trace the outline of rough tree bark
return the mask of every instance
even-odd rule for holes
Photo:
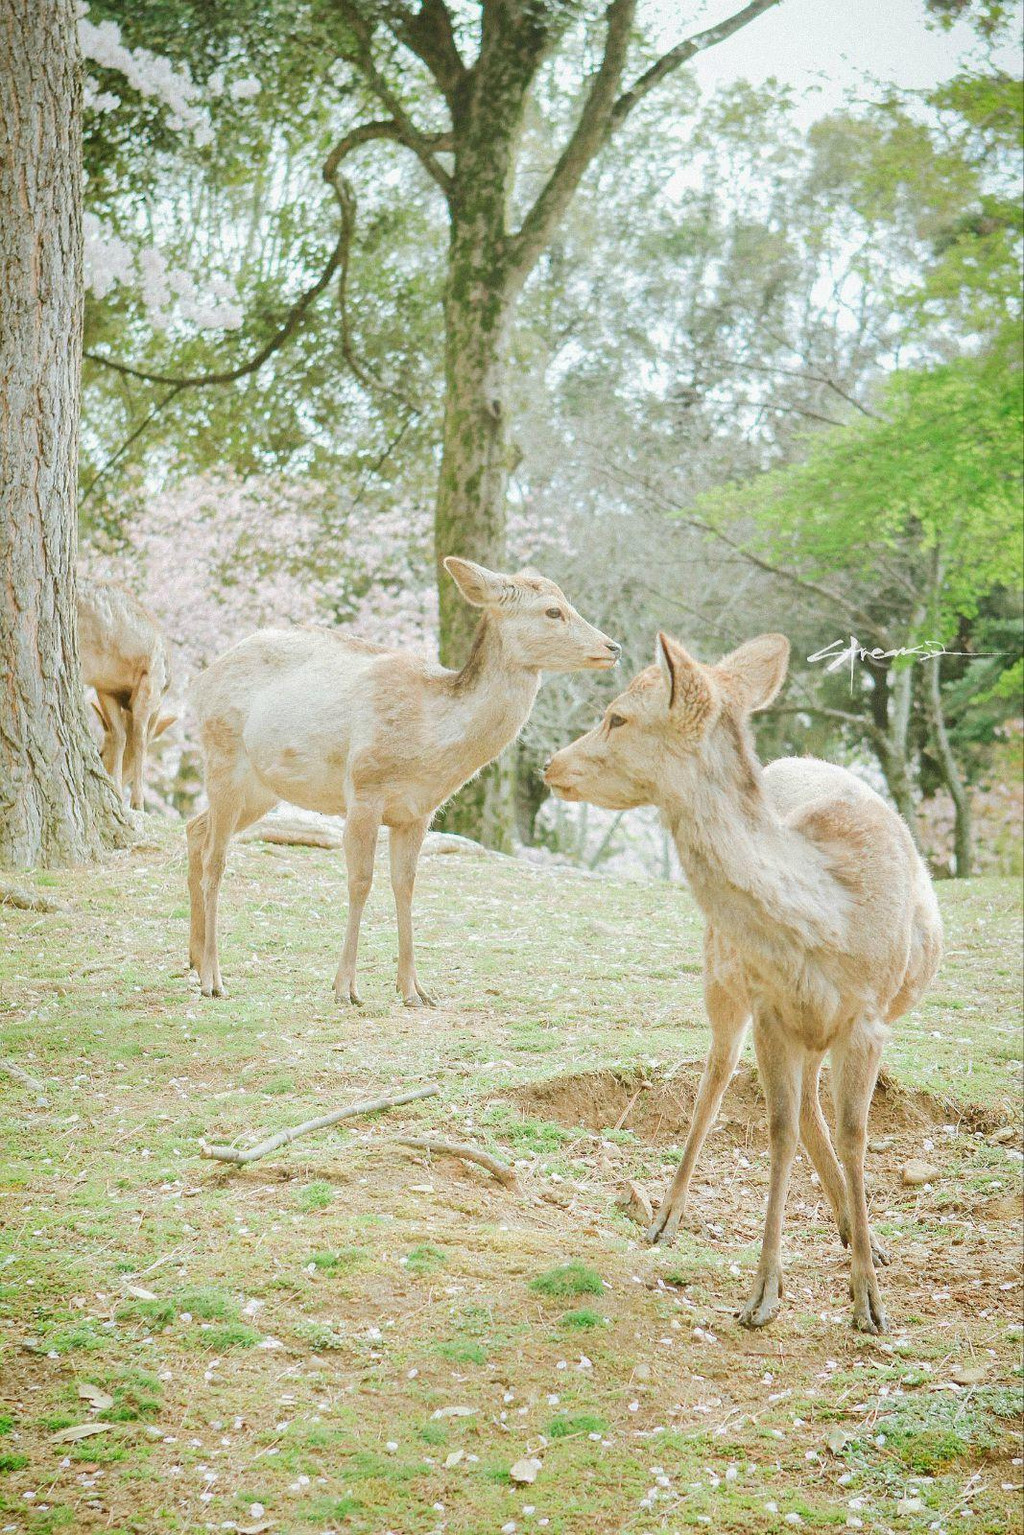
[[[22,867],[72,862],[96,856],[114,841],[127,841],[131,828],[88,732],[78,656],[75,605],[76,495],[82,314],[81,153],[81,78],[74,0],[0,0],[0,537],[0,866]]]
[[[604,55],[589,81],[577,122],[549,177],[517,231],[508,229],[507,211],[514,184],[517,149],[527,97],[540,64],[571,17],[569,6],[520,0],[482,0],[479,55],[470,70],[459,59],[448,14],[442,0],[424,0],[419,13],[399,34],[427,66],[447,99],[452,122],[453,169],[448,188],[450,219],[449,263],[445,294],[446,395],[442,461],[435,520],[442,662],[456,667],[465,659],[475,621],[444,576],[442,560],[454,553],[500,569],[506,560],[506,494],[509,466],[505,380],[507,345],[518,294],[550,241],[591,162],[637,103],[678,65],[754,19],[778,0],[756,0],[722,23],[672,49],[627,89],[622,88],[637,0],[611,0],[605,10]],[[464,788],[444,813],[444,826],[501,848],[510,846],[514,824],[514,758],[508,754]]]

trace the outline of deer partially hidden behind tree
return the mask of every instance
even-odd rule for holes
[[[190,964],[199,971],[202,995],[223,995],[217,943],[218,896],[230,837],[284,800],[308,810],[343,815],[349,903],[345,941],[334,984],[337,1000],[358,1003],[356,960],[361,917],[371,886],[379,826],[390,827],[390,865],[398,928],[398,990],[409,1007],[434,1002],[418,982],[413,950],[412,901],[418,854],[434,811],[513,740],[530,714],[543,673],[614,667],[621,647],[579,616],[556,584],[528,570],[515,575],[495,574],[467,560],[450,557],[443,562],[467,602],[483,611],[463,670],[450,671],[408,653],[363,642],[335,629],[313,626],[259,632],[232,648],[200,677],[194,692],[204,756],[208,808],[190,820],[187,827],[191,913]]]
[[[95,708],[103,727],[102,761],[120,792],[127,779],[133,808],[143,810],[148,746],[176,720],[176,715],[160,713],[171,678],[166,640],[155,617],[132,593],[117,583],[96,581],[80,576],[77,585],[77,613],[80,657],[84,682],[96,690]]]
[[[886,1329],[874,1264],[887,1259],[871,1238],[863,1181],[867,1120],[887,1027],[917,1002],[937,971],[942,945],[941,921],[931,881],[902,819],[874,790],[843,768],[812,759],[782,759],[762,769],[751,744],[747,716],[771,703],[785,678],[790,645],[783,636],[769,634],[748,642],[716,665],[702,665],[672,638],[659,634],[656,664],[640,674],[610,706],[601,725],[554,756],[546,770],[547,783],[561,796],[617,810],[654,803],[666,814],[693,894],[706,917],[704,981],[712,1038],[680,1167],[649,1232],[650,1240],[672,1240],[684,1213],[689,1179],[737,1061],[750,1017],[769,1121],[771,1173],[764,1238],[754,1288],[739,1317],[744,1326],[761,1327],[775,1314],[782,1294],[781,1227],[792,1162],[801,1135],[836,1216],[844,1244],[850,1244],[854,1327],[872,1334]],[[839,1164],[819,1105],[819,1072],[829,1052]]]

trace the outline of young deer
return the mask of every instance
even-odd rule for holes
[[[191,911],[190,964],[199,971],[202,995],[223,995],[217,948],[217,903],[229,838],[283,800],[307,809],[346,816],[344,838],[349,904],[344,945],[334,984],[337,998],[358,1004],[356,961],[361,916],[371,888],[376,843],[381,823],[390,828],[390,864],[398,927],[398,990],[409,1007],[434,1002],[417,981],[413,947],[412,900],[418,853],[434,811],[513,740],[531,711],[543,672],[614,667],[621,648],[581,618],[554,583],[526,570],[514,576],[497,575],[467,560],[449,557],[443,563],[467,601],[483,611],[467,662],[457,673],[399,651],[365,643],[334,629],[311,626],[259,632],[228,651],[200,677],[195,693],[205,760],[209,808],[187,823]]]
[[[105,730],[101,760],[120,792],[126,777],[130,785],[132,808],[144,809],[144,781],[148,745],[176,720],[175,714],[160,714],[161,703],[171,681],[165,638],[154,616],[126,589],[115,583],[92,581],[79,576],[77,606],[80,655],[84,682],[96,690],[95,709]]]
[[[770,1128],[771,1176],[763,1245],[753,1292],[739,1317],[744,1326],[760,1327],[773,1318],[782,1294],[780,1243],[785,1199],[799,1131],[835,1213],[844,1244],[852,1245],[851,1284],[856,1328],[878,1334],[886,1325],[873,1262],[885,1258],[872,1244],[864,1187],[865,1128],[887,1026],[916,1003],[936,973],[941,951],[941,922],[930,880],[903,821],[871,788],[842,768],[812,759],[782,759],[762,769],[752,750],[747,716],[771,703],[785,678],[790,645],[782,635],[764,635],[743,645],[716,665],[701,665],[677,641],[661,634],[656,665],[642,672],[610,706],[601,725],[557,754],[547,766],[546,781],[561,796],[618,810],[651,803],[664,811],[689,882],[707,921],[704,953],[705,995],[713,1036],[680,1166],[648,1235],[651,1241],[672,1240],[684,1212],[690,1175],[739,1056],[750,1015]],[[840,1166],[819,1106],[818,1081],[824,1053],[830,1052]]]

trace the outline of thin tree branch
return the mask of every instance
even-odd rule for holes
[[[248,1150],[200,1141],[201,1156],[243,1166],[261,1158],[305,1134],[329,1127],[345,1119],[379,1111],[424,1098],[439,1095],[440,1089],[436,1083],[371,1100],[360,1100],[342,1109],[303,1123],[291,1129],[282,1131]]]
[[[606,459],[602,466],[606,475],[623,483],[639,484],[647,495],[658,498],[665,511],[678,518],[681,523],[718,540],[734,551],[741,559],[756,568],[814,594],[831,604],[840,606],[866,633],[883,642],[884,648],[890,648],[888,635],[869,614],[841,593],[772,563],[758,555],[714,525],[692,515],[682,514],[674,504],[663,499],[644,477],[630,473],[619,466],[613,468]],[[585,439],[581,439],[589,446],[600,449],[604,446]]]
[[[766,560],[727,535],[720,529],[691,515],[681,518],[685,523],[720,540],[757,568],[840,607],[868,633],[888,644],[888,636],[872,617],[857,604],[844,597],[842,593]]]
[[[518,1192],[519,1187],[514,1170],[499,1159],[473,1145],[452,1142],[433,1136],[399,1136],[393,1138],[394,1142],[401,1145],[427,1151],[431,1153],[449,1155],[480,1165],[489,1171],[498,1181],[511,1190]]]
[[[888,743],[884,734],[871,720],[868,716],[803,702],[774,706],[771,713],[783,715],[808,714],[836,721],[853,727],[878,746],[886,747]]]
[[[740,360],[734,365],[723,359],[713,359],[720,366],[731,366],[756,372],[779,375],[809,382],[819,383],[828,388],[866,417],[881,422],[887,419],[865,405],[854,396],[840,386],[828,375],[809,371],[804,372],[773,364],[761,364],[745,359]],[[788,347],[788,342],[782,342]]]
[[[271,338],[248,360],[230,368],[202,374],[178,376],[137,368],[101,354],[88,351],[83,354],[89,360],[124,375],[149,382],[173,385],[180,389],[207,387],[228,384],[255,372],[296,333],[312,303],[325,290],[343,259],[348,232],[343,221],[342,231],[321,275],[300,297],[289,311],[283,323]]]
[[[780,2],[780,0],[752,0],[744,8],[722,22],[678,44],[664,55],[642,75],[615,102],[612,112],[611,131],[615,130],[639,102],[666,77],[689,59],[726,39]]]
[[[453,113],[456,106],[456,98],[468,78],[468,72],[456,44],[452,18],[443,0],[422,0],[419,11],[414,13],[397,4],[385,5],[385,21],[396,37],[402,42],[425,64]]]
[[[348,58],[371,90],[391,114],[398,131],[399,141],[417,155],[428,174],[441,188],[447,198],[451,197],[453,185],[451,177],[435,157],[436,148],[447,147],[445,137],[423,132],[417,127],[397,92],[391,87],[378,68],[373,55],[373,22],[367,20],[353,0],[334,0],[337,8],[352,30],[356,41],[356,54]]]
[[[338,170],[343,159],[357,147],[375,140],[388,140],[408,146],[399,124],[391,119],[359,125],[343,137],[331,152],[324,164],[322,175],[338,199],[342,215],[339,237],[320,276],[298,299],[275,334],[249,359],[230,368],[196,375],[173,375],[134,367],[102,354],[87,351],[83,354],[87,359],[127,376],[155,383],[164,383],[182,388],[200,388],[231,383],[256,371],[296,333],[311,305],[328,286],[335,272],[349,261],[353,222],[347,197],[338,184]],[[440,135],[433,141],[439,143],[447,136]]]
[[[97,487],[118,464],[138,438],[147,430],[166,407],[186,386],[182,381],[174,384],[154,406],[102,466],[81,493],[79,500],[79,508],[85,503]],[[112,361],[109,366],[117,367]]]
[[[525,279],[548,242],[552,231],[562,216],[588,166],[607,136],[626,60],[637,0],[611,0],[606,12],[607,27],[601,64],[593,77],[577,124],[545,185],[517,231],[507,242],[510,270],[520,283]]]

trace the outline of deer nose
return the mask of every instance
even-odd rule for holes
[[[617,642],[609,640],[606,643],[608,649],[617,661],[622,653],[622,646]]]
[[[543,776],[546,776],[552,766],[553,757],[549,757],[543,765],[542,772]]]

